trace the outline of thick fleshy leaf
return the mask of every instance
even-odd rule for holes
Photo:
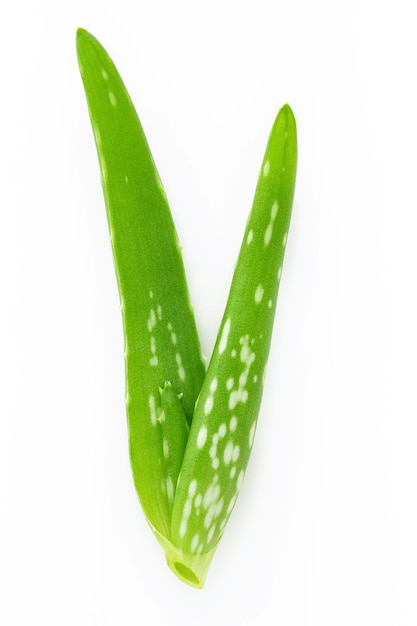
[[[197,402],[175,498],[170,538],[184,553],[203,556],[215,549],[236,501],[246,470],[254,438],[270,344],[279,284],[288,232],[294,192],[297,157],[296,124],[290,107],[286,104],[278,114],[271,133],[258,182],[252,210],[247,225],[220,330],[202,389]]]
[[[131,462],[136,488],[149,522],[162,535],[169,536],[171,504],[168,484],[177,482],[165,472],[167,466],[164,462],[162,436],[159,420],[161,407],[160,392],[168,381],[176,395],[181,397],[182,409],[190,424],[196,399],[200,390],[205,370],[186,283],[181,251],[164,191],[139,120],[127,91],[111,59],[97,40],[82,28],[77,31],[77,52],[98,154],[122,309],[125,340],[126,397]]]

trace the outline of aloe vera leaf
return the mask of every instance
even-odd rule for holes
[[[165,193],[135,109],[115,65],[99,42],[87,31],[80,28],[77,32],[77,54],[98,154],[123,317],[125,348],[126,394],[130,457],[135,486],[148,521],[159,536],[169,537],[171,503],[167,489],[167,466],[164,461],[162,435],[159,418],[161,412],[160,391],[168,380],[176,395],[181,397],[181,406],[188,422],[191,423],[195,401],[200,390],[205,370],[185,277],[181,252]],[[169,454],[182,456],[183,442],[177,448],[171,444]],[[183,462],[181,456],[174,461],[174,465]],[[180,414],[178,410],[170,413],[170,417]]]
[[[271,338],[273,323],[294,194],[297,159],[297,144],[295,119],[289,106],[285,105],[278,113],[270,135],[256,190],[252,209],[247,224],[226,307],[214,350],[196,406],[174,501],[170,539],[181,552],[194,562],[191,567],[199,567],[198,556],[206,569],[220,539],[235,503],[244,478],[254,438]]]

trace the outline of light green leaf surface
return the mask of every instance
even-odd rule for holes
[[[125,338],[127,403],[131,462],[136,488],[149,523],[165,551],[168,563],[179,578],[196,587],[202,587],[209,565],[241,488],[254,438],[261,398],[294,193],[297,158],[296,124],[291,109],[287,104],[279,112],[272,129],[218,337],[206,375],[187,289],[181,253],[165,194],[132,102],[112,61],[97,40],[81,28],[77,34],[77,51],[98,153],[122,308]]]

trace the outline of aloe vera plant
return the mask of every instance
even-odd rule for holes
[[[130,457],[135,486],[148,522],[165,552],[168,564],[180,579],[195,587],[203,587],[208,568],[233,508],[243,481],[255,435],[294,193],[297,156],[296,124],[291,109],[285,104],[278,113],[270,135],[218,337],[206,372],[187,287],[181,252],[166,196],[133,104],[112,60],[97,40],[84,29],[77,30],[77,52],[98,154],[122,309],[125,342],[126,394]]]

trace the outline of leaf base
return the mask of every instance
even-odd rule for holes
[[[216,550],[217,544],[209,553],[199,554],[187,554],[172,544],[171,541],[159,533],[156,529],[152,529],[158,541],[164,550],[168,566],[181,581],[195,588],[199,589],[203,588],[208,570],[212,559]]]

